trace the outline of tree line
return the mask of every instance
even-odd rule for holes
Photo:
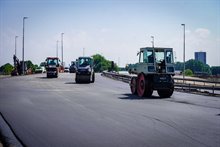
[[[103,56],[99,54],[96,54],[92,56],[94,61],[94,71],[97,72],[101,72],[106,70],[111,71],[118,71],[119,68],[118,67],[113,61],[108,60]],[[0,67],[0,73],[3,74],[7,75],[11,74],[12,70],[14,69],[13,65],[9,64],[11,63],[8,63],[4,64],[4,65]],[[27,62],[27,69],[31,71],[32,71],[33,74],[38,66],[37,64],[33,64],[29,59]]]
[[[194,60],[195,59],[191,59],[185,62],[185,74],[190,76],[193,75],[203,74],[206,75],[220,75],[220,66],[213,66],[211,67],[207,64],[205,64],[200,61]],[[183,68],[184,64],[181,62],[176,62],[175,65],[175,70],[182,71],[183,73]]]
[[[119,69],[119,68],[116,63],[115,63],[112,61],[108,60],[103,56],[99,54],[96,54],[92,56],[94,61],[94,71],[97,72],[101,72],[106,70],[111,71],[118,71]]]
[[[186,61],[185,66],[185,74],[190,76],[198,74],[215,75],[220,75],[220,66],[214,66],[210,67],[209,65],[193,59],[189,59],[191,60]],[[111,71],[109,70],[118,71],[119,69],[119,67],[112,61],[108,60],[103,56],[99,54],[96,54],[92,56],[94,61],[94,71],[97,72],[101,72],[106,70]],[[10,74],[14,67],[9,63],[6,63],[6,64],[0,67],[0,73],[2,74],[6,74],[6,75]],[[29,69],[33,72],[35,72],[35,69],[39,66],[35,64],[33,64],[29,59],[27,62],[27,69]],[[177,70],[183,72],[183,63],[181,62],[176,62],[175,65],[175,70]]]
[[[3,65],[0,67],[0,73],[6,75],[10,75],[14,68],[14,66],[9,63],[7,63]],[[32,61],[28,60],[27,62],[26,60],[27,65],[27,69],[33,72],[35,72],[35,69],[39,66],[37,64],[33,64]]]

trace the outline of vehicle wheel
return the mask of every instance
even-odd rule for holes
[[[92,78],[91,84],[92,83],[96,82],[95,81],[95,73],[93,73]]]
[[[146,78],[148,77],[143,74],[145,73],[142,73],[138,75],[137,84],[137,92],[138,96],[142,97],[147,96],[145,97],[150,97],[152,95],[153,91],[150,81],[150,79]]]
[[[151,97],[153,92],[152,85],[151,81],[152,81],[149,77],[144,79],[147,81],[145,81],[146,83],[145,96],[147,97]]]
[[[138,75],[137,82],[137,92],[138,96],[143,97],[145,96],[146,85],[145,76],[143,73],[141,73]]]
[[[78,79],[75,79],[75,82],[78,83],[79,83]]]
[[[79,83],[79,80],[77,75],[75,78],[75,82],[78,83]]]
[[[133,94],[137,94],[137,78],[136,77],[132,77],[130,83],[130,87],[132,95]]]
[[[158,94],[161,98],[168,98],[172,96],[174,89],[173,85],[172,88],[164,90],[157,90]]]
[[[50,77],[47,73],[47,78],[51,78]]]

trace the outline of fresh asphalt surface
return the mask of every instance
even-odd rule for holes
[[[153,93],[153,97],[142,99],[136,96],[131,95],[128,84],[103,77],[99,74],[96,74],[96,81],[92,84],[76,84],[74,80],[74,74],[64,73],[57,78],[47,79],[45,74],[4,78],[0,79],[0,111],[12,128],[15,133],[26,146],[35,147],[114,147],[177,147],[181,146],[184,147],[188,146],[197,147],[220,147],[220,98],[204,96],[175,92],[171,98],[163,99],[159,98],[156,92]]]

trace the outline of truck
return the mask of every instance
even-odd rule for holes
[[[143,47],[145,48],[140,48],[140,50],[138,53],[139,58],[139,62],[135,64],[129,66],[129,72],[137,76],[132,76],[130,83],[130,89],[132,94],[136,94],[141,97],[151,97],[154,90],[157,90],[158,95],[163,98],[167,98],[172,96],[174,89],[174,81],[172,77],[176,74],[175,73],[173,55],[173,49],[171,48],[155,47]]]
[[[47,78],[51,78],[53,77],[57,78],[58,76],[58,74],[60,70],[60,62],[59,58],[55,57],[47,57],[45,61],[45,65]]]
[[[77,61],[78,61],[76,65],[77,68],[76,69],[75,82],[78,83],[82,82],[93,83],[95,82],[95,73],[93,67],[93,59],[90,57],[79,57]]]

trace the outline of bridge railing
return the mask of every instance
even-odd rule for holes
[[[207,90],[210,92],[208,93],[216,94],[220,94],[220,82],[209,81],[200,79],[195,79],[185,78],[183,81],[183,78],[174,77],[173,80],[174,78],[175,83],[175,87],[176,89],[180,88],[184,90],[190,90],[188,91],[197,90]],[[135,75],[121,74],[113,72],[103,72],[102,75],[113,79],[121,81],[126,83],[130,83],[132,76],[137,76]]]

